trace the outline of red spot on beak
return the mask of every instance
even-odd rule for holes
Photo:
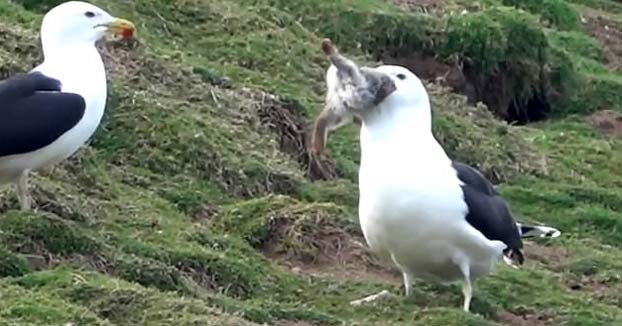
[[[128,28],[124,29],[123,29],[120,34],[123,37],[121,38],[127,39],[132,38],[134,35],[134,29]]]

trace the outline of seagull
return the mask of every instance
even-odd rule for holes
[[[77,151],[93,134],[100,123],[105,109],[107,93],[106,71],[101,57],[95,45],[107,32],[127,38],[132,36],[135,29],[133,24],[126,20],[113,17],[105,11],[91,4],[77,1],[69,1],[54,7],[44,17],[41,28],[41,37],[44,62],[26,74],[15,76],[0,83],[0,168],[0,183],[16,183],[21,210],[27,211],[32,208],[27,184],[29,172],[61,162]]]
[[[365,239],[372,252],[397,266],[402,273],[406,296],[411,296],[415,279],[444,283],[463,282],[464,311],[469,311],[473,292],[472,284],[475,279],[490,273],[497,262],[502,260],[515,267],[524,262],[522,237],[557,237],[561,234],[557,229],[545,226],[524,225],[516,223],[505,200],[480,171],[467,164],[451,160],[433,135],[431,109],[427,91],[419,78],[405,67],[394,65],[383,65],[372,69],[388,77],[394,85],[389,93],[382,94],[373,106],[362,108],[347,106],[357,102],[344,100],[331,103],[344,103],[350,113],[361,120],[360,139],[361,155],[359,175],[359,220]],[[332,66],[327,71],[328,88],[334,87],[339,78],[336,67]],[[351,303],[355,305],[371,301],[390,294],[386,291]]]

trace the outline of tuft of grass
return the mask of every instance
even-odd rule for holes
[[[63,268],[34,274],[18,279],[14,283],[35,293],[55,293],[56,300],[89,308],[91,314],[116,325],[134,325],[138,324],[165,325],[172,323],[179,325],[230,325],[251,326],[255,324],[243,320],[239,318],[227,315],[216,309],[206,306],[204,302],[196,299],[177,297],[171,294],[159,292],[90,272],[73,272]],[[50,319],[56,321],[59,319]]]
[[[571,4],[564,0],[530,0],[526,1],[512,0],[502,0],[503,4],[518,7],[541,16],[546,22],[561,30],[577,30],[580,24],[580,15]]]
[[[0,246],[0,277],[12,277],[21,276],[30,272],[31,270],[30,266],[27,260],[22,256],[18,255],[6,248]]]
[[[278,197],[268,196],[247,201],[227,207],[214,219],[212,227],[216,232],[220,232],[241,237],[256,249],[264,251],[274,255],[280,255],[305,261],[316,261],[320,255],[331,256],[339,253],[339,246],[348,247],[347,242],[354,236],[360,236],[351,216],[340,207],[328,204],[311,204],[298,202],[288,197]]]
[[[34,215],[15,212],[10,212],[3,215],[3,217],[0,221],[0,227],[3,231],[0,235],[0,242],[6,246],[15,250],[22,251],[40,250],[42,247],[43,253],[62,254],[60,255],[73,254],[86,254],[95,252],[101,248],[100,244],[95,236],[85,228],[78,225],[70,221],[64,220],[52,215]]]
[[[571,3],[584,5],[591,8],[598,9],[613,13],[618,15],[622,13],[622,4],[616,1],[610,0],[570,0],[569,2]]]
[[[575,31],[551,31],[547,33],[548,39],[553,47],[559,48],[564,50],[575,56],[578,56],[597,61],[602,62],[605,60],[603,51],[596,40],[583,33]]]
[[[31,291],[25,288],[3,281],[0,285],[0,290],[4,298],[0,304],[0,323],[7,325],[47,325],[61,323],[71,323],[77,325],[111,326],[112,324],[104,319],[98,318],[95,314],[80,306],[61,299],[56,295],[52,293],[40,291]]]

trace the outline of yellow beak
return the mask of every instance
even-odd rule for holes
[[[133,23],[125,19],[117,18],[111,23],[107,25],[108,29],[108,33],[120,36],[124,38],[129,38],[133,37],[135,31],[135,27]]]

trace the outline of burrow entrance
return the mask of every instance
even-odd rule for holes
[[[498,116],[509,123],[520,125],[545,120],[551,112],[551,97],[548,93],[545,85],[533,89],[529,97],[515,92],[518,78],[502,71],[497,73],[483,75],[477,71],[466,62],[457,58],[451,59],[449,63],[444,62],[433,56],[414,53],[408,56],[401,55],[387,51],[376,54],[375,59],[386,64],[395,64],[405,66],[422,79],[430,81],[436,81],[450,88],[455,92],[466,96],[471,104],[482,102]]]

